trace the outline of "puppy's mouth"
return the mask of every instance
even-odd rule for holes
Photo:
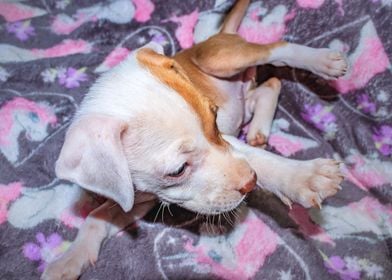
[[[217,202],[204,205],[198,206],[197,207],[190,203],[186,203],[178,204],[182,207],[194,212],[205,215],[214,215],[221,214],[227,212],[229,212],[239,207],[246,197],[246,195],[245,194],[242,198],[236,201],[231,202],[227,203],[221,203]]]
[[[178,199],[166,196],[161,193],[157,194],[160,200],[165,203],[172,204],[176,204],[181,207],[191,211],[197,213],[205,215],[215,215],[220,214],[231,211],[235,209],[240,206],[240,204],[244,201],[248,194],[241,195],[240,199],[234,201],[226,202],[213,201],[201,203],[196,201],[191,198],[183,199]]]
[[[183,207],[183,204],[187,201],[189,200],[175,199],[166,197],[159,195],[158,196],[159,200],[165,203],[172,204],[176,204],[182,207]]]

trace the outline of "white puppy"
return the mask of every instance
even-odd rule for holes
[[[75,182],[84,188],[111,199],[90,214],[71,247],[62,257],[49,265],[43,275],[43,279],[76,279],[88,264],[96,261],[101,243],[104,239],[147,213],[155,203],[155,198],[204,214],[216,214],[234,209],[254,187],[256,182],[277,195],[290,206],[292,200],[306,207],[319,206],[323,199],[336,193],[342,178],[337,162],[327,159],[300,161],[286,159],[252,146],[261,146],[265,144],[268,136],[280,89],[280,81],[274,77],[258,87],[254,87],[255,66],[268,63],[278,66],[285,65],[306,69],[328,79],[343,75],[348,67],[342,54],[326,49],[315,49],[285,42],[263,45],[247,43],[235,34],[249,1],[242,0],[237,3],[223,24],[221,33],[170,58],[165,56],[161,47],[152,43],[134,52],[122,63],[100,77],[87,94],[67,134],[56,168],[58,177]],[[249,146],[235,139],[242,124],[250,120],[250,128],[247,139]]]

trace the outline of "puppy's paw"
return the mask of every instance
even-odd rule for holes
[[[247,135],[247,143],[252,146],[258,147],[265,148],[267,144],[267,138],[262,132],[258,131],[254,132],[249,132]]]
[[[279,94],[281,89],[281,82],[278,78],[274,77],[272,77],[263,83],[262,86],[263,87],[271,88],[276,94]]]
[[[292,170],[290,178],[286,182],[287,185],[275,192],[283,202],[291,207],[291,201],[296,202],[305,207],[316,207],[321,208],[321,204],[324,199],[337,193],[341,188],[339,185],[343,179],[343,175],[340,171],[339,162],[329,159],[317,159],[309,161],[301,162]]]
[[[345,55],[339,51],[335,51],[328,49],[318,49],[316,53],[314,54],[313,59],[312,66],[310,69],[312,72],[318,75],[327,80],[333,80],[345,75],[348,69],[348,61]]]
[[[88,246],[75,246],[70,248],[65,254],[58,259],[53,262],[49,263],[45,270],[41,276],[41,280],[73,280],[78,278],[86,268],[90,265],[94,265],[97,259],[98,255],[98,251],[93,248],[89,248]]]

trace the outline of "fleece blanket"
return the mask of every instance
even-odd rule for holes
[[[227,217],[204,217],[174,206],[153,208],[149,216],[104,242],[96,265],[87,269],[80,279],[378,279],[392,279],[392,98],[391,52],[392,1],[388,0],[278,0],[274,1],[253,1],[240,28],[241,35],[251,42],[268,43],[282,39],[315,47],[328,47],[346,52],[351,65],[350,72],[344,77],[329,83],[307,72],[285,68],[263,67],[260,71],[260,82],[273,75],[283,79],[282,92],[268,147],[272,152],[288,157],[300,159],[327,157],[342,160],[345,177],[340,193],[325,201],[322,209],[305,209],[296,204],[291,211],[274,196],[259,189],[249,195],[246,206]],[[1,0],[0,5],[0,279],[38,279],[46,265],[69,247],[85,217],[96,205],[96,199],[72,183],[55,179],[54,165],[71,119],[89,87],[99,75],[113,67],[131,52],[152,40],[163,46],[167,55],[205,39],[216,31],[224,15],[232,5],[234,1],[132,0],[91,1],[83,0]]]

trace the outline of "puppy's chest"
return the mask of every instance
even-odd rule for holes
[[[222,104],[219,104],[219,108],[217,118],[217,124],[220,131],[225,134],[234,135],[238,135],[239,132],[244,121],[245,111],[245,93],[249,90],[251,82],[248,82],[219,80],[214,81],[214,84],[219,91],[219,93],[221,96]]]

